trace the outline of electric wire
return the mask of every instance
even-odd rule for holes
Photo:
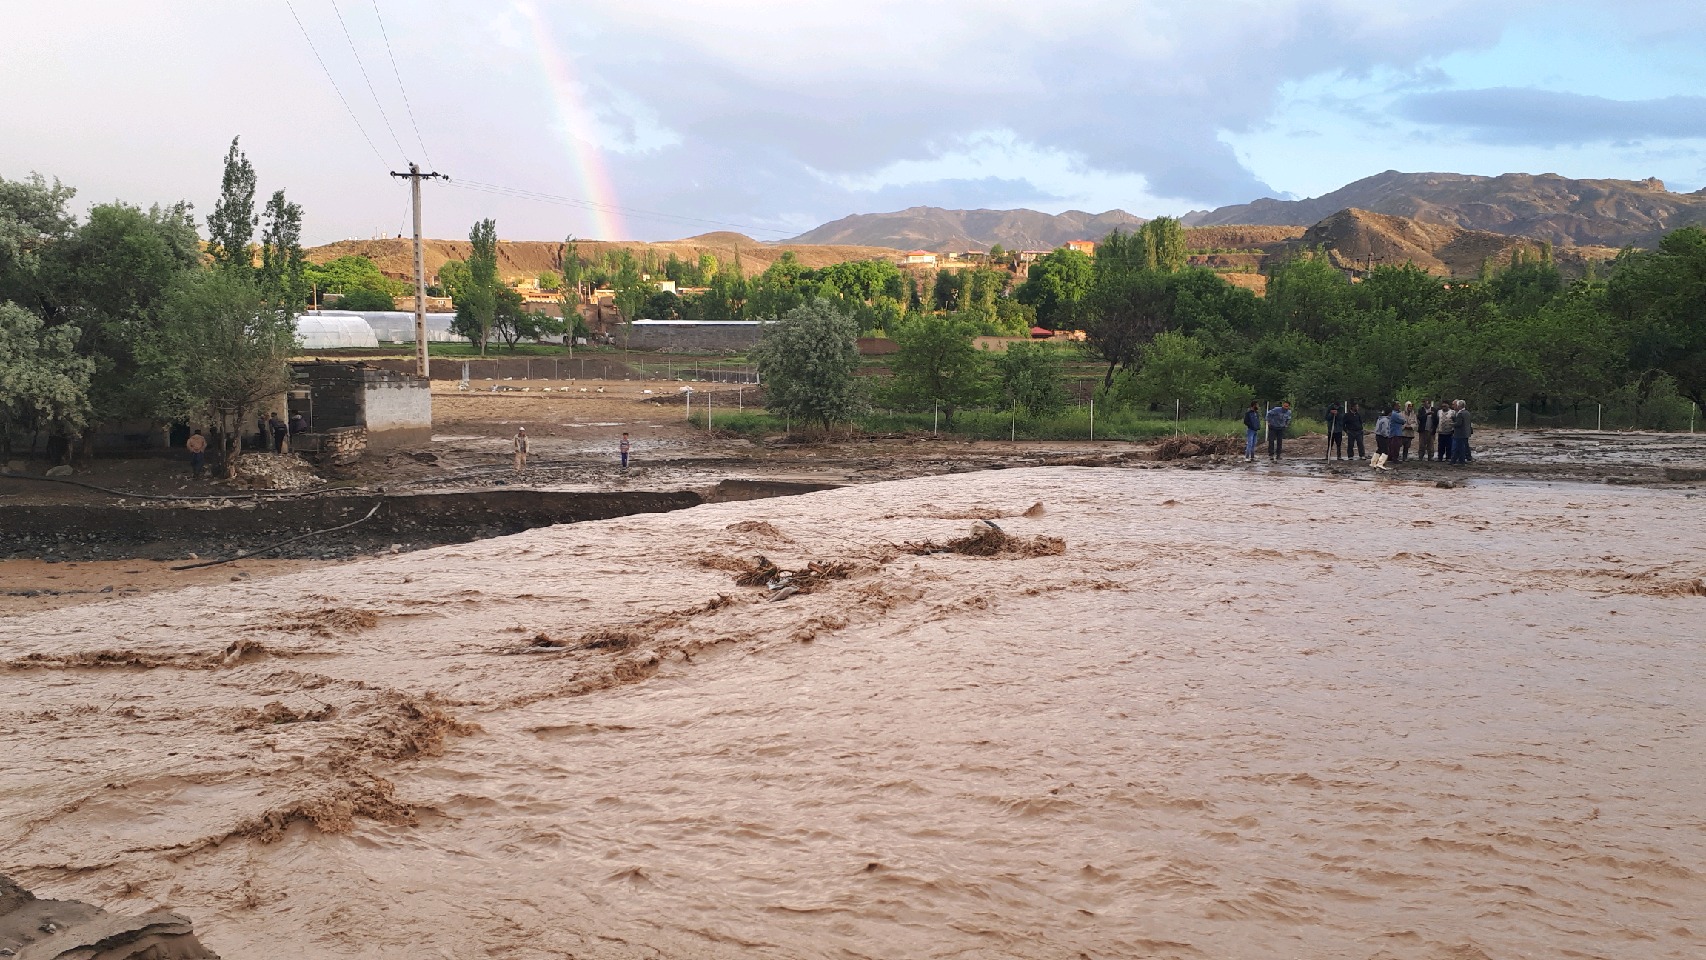
[[[407,152],[402,146],[378,97],[361,57],[339,8],[336,0],[329,0],[345,36],[360,72],[368,88],[384,124],[401,156],[407,161]]]
[[[429,168],[434,166],[421,134],[412,109],[412,104],[407,94],[380,10],[378,0],[371,0],[374,10],[399,89],[412,127],[423,156]]]
[[[769,234],[783,239],[788,236],[786,231],[746,224],[638,209],[542,192],[493,184],[462,178],[448,180],[451,185],[465,189],[518,199],[569,206],[591,211],[617,213],[645,219],[729,228],[746,232]]]
[[[290,0],[284,1],[315,58],[349,116],[380,163],[385,166],[389,165],[363,126],[329,70]]]

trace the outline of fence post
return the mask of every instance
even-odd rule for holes
[[[1094,441],[1094,424],[1095,402],[1093,391],[1089,399],[1089,440]]]
[[[1175,403],[1175,434],[1180,433],[1180,400],[1176,398]]]
[[[932,434],[933,438],[937,437],[939,426],[939,399],[933,402],[933,425]]]
[[[1010,443],[1016,442],[1016,410],[1017,406],[1016,401],[1012,405],[1010,417]]]
[[[1520,429],[1520,402],[1515,402],[1515,416],[1513,429]]]
[[[706,429],[708,434],[712,431],[712,393],[708,391],[705,402]]]
[[[740,386],[737,390],[737,411],[744,411],[744,405],[743,396],[744,388]]]
[[[1698,403],[1691,403],[1691,414],[1689,431],[1691,435],[1695,433],[1695,421],[1698,410]]]
[[[690,424],[691,416],[691,399],[692,395],[690,391],[684,394],[686,401],[686,419]]]
[[[529,382],[533,379],[531,373],[531,358],[526,359],[526,378]]]

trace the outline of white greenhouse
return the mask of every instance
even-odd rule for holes
[[[405,311],[321,311],[321,316],[337,316],[358,318],[366,323],[380,343],[411,343],[415,342],[414,313]],[[426,339],[430,342],[467,342],[465,338],[451,332],[451,324],[455,317],[454,313],[427,313],[425,317]]]
[[[350,313],[317,313],[311,312],[297,316],[297,334],[302,349],[311,350],[343,348],[377,347],[379,343],[374,330],[361,316]]]

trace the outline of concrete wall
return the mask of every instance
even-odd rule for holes
[[[432,417],[430,385],[427,380],[370,370],[364,386],[364,413],[370,449],[430,442],[432,433]]]
[[[636,350],[669,351],[713,351],[718,350],[747,351],[758,343],[760,326],[756,324],[704,324],[656,325],[628,325],[615,331],[616,345]]]

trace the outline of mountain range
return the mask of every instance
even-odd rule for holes
[[[1147,221],[1117,208],[1097,215],[1075,210],[1053,215],[1027,209],[1001,210],[956,210],[921,206],[891,213],[856,214],[822,225],[786,242],[800,244],[874,245],[908,250],[919,249],[937,253],[985,251],[996,244],[1010,250],[1050,250],[1076,239],[1099,240],[1117,228],[1130,232]]]
[[[1652,246],[1662,234],[1685,225],[1706,223],[1706,191],[1671,193],[1660,180],[1571,179],[1554,174],[1506,174],[1498,176],[1387,171],[1352,183],[1319,197],[1300,200],[1265,199],[1186,214],[1180,219],[1188,227],[1244,225],[1308,227],[1349,208],[1406,218],[1422,223],[1543,240],[1558,246]],[[1078,210],[1052,215],[1032,210],[952,210],[933,207],[913,207],[897,212],[853,215],[823,225],[794,238],[791,243],[868,245],[939,252],[983,251],[997,244],[1009,249],[1051,249],[1073,239],[1098,240],[1115,228],[1134,230],[1146,220],[1118,209],[1095,215]]]
[[[1545,240],[1558,245],[1575,244],[1619,247],[1627,244],[1650,245],[1662,234],[1681,226],[1706,221],[1706,190],[1689,193],[1671,193],[1660,180],[1571,179],[1554,174],[1506,174],[1493,177],[1446,173],[1407,173],[1388,171],[1354,182],[1320,197],[1294,201],[1267,199],[1187,214],[1182,220],[1187,226],[1313,224],[1348,207],[1425,222]]]

